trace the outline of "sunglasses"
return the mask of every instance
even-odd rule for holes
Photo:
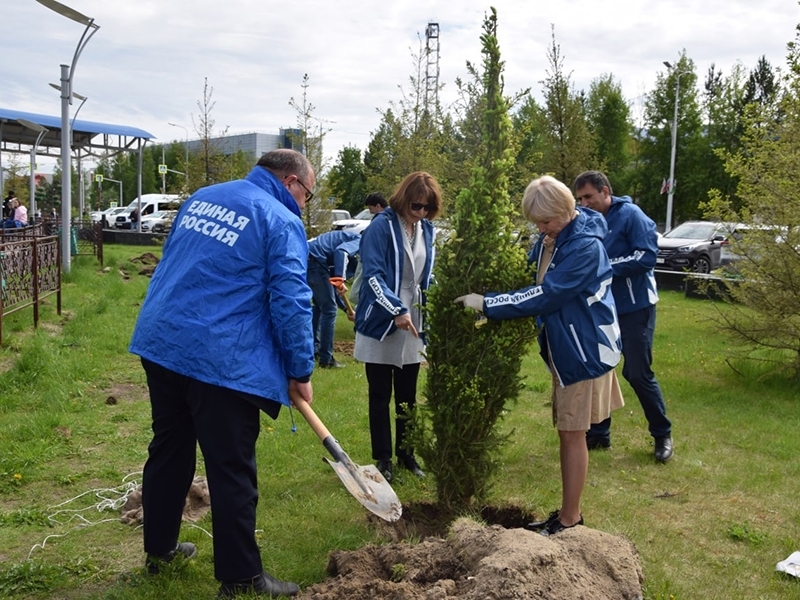
[[[433,210],[433,206],[429,204],[425,204],[412,202],[409,206],[410,206],[410,210],[415,212],[423,209],[426,213]]]

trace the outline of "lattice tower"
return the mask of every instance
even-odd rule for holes
[[[431,112],[436,111],[438,106],[439,74],[439,24],[434,22],[428,22],[426,29],[426,76],[425,99],[425,110]]]

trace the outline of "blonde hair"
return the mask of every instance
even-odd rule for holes
[[[522,211],[525,218],[534,223],[559,219],[571,219],[575,211],[576,201],[570,189],[563,183],[550,176],[542,176],[532,181],[525,190],[522,201]]]

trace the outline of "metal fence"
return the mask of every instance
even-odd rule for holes
[[[57,313],[61,315],[61,272],[60,245],[58,236],[26,237],[21,235],[0,237],[0,280],[2,288],[0,295],[0,343],[2,343],[3,319],[7,315],[33,305],[34,327],[38,326],[40,301],[54,293],[57,297]],[[9,240],[14,237],[18,238],[14,241]]]

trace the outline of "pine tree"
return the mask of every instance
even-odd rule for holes
[[[525,252],[515,241],[512,224],[516,210],[508,196],[508,175],[514,164],[514,155],[510,146],[510,123],[507,100],[503,97],[502,78],[503,65],[497,40],[497,15],[495,9],[485,18],[482,35],[485,101],[483,110],[479,158],[473,168],[469,187],[461,190],[450,217],[456,234],[437,250],[436,281],[428,295],[427,398],[415,415],[415,448],[436,480],[439,505],[446,513],[454,514],[467,511],[485,498],[496,463],[497,451],[504,438],[498,429],[498,422],[509,403],[517,398],[520,388],[520,365],[536,332],[533,320],[523,319],[493,322],[477,328],[474,313],[454,303],[454,298],[465,293],[516,289],[532,283]]]
[[[741,209],[731,199],[714,190],[705,206],[707,217],[745,223],[730,240],[730,250],[739,258],[734,267],[738,278],[729,285],[729,293],[736,302],[720,312],[718,321],[726,332],[730,333],[749,357],[800,379],[800,201],[797,194],[797,174],[800,169],[800,81],[800,24],[795,41],[789,43],[788,68],[781,97],[777,104],[753,99],[746,109],[741,147],[738,151],[724,153],[726,171],[738,181],[737,194],[741,201]]]

